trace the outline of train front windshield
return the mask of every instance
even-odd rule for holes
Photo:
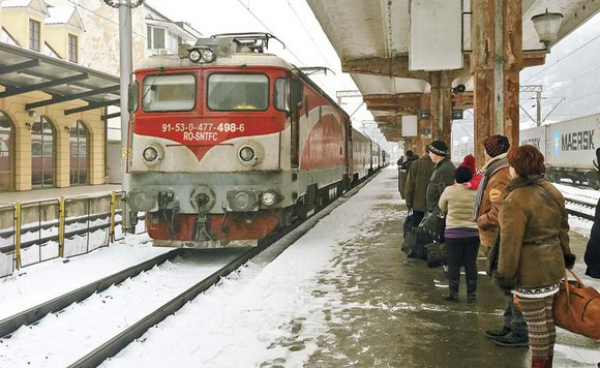
[[[209,76],[208,81],[208,109],[215,111],[264,111],[268,109],[269,103],[269,80],[267,76],[263,74],[246,74],[214,73]]]
[[[142,91],[142,107],[144,111],[149,112],[178,111],[188,111],[193,110],[196,104],[196,76],[189,74],[182,74],[178,75],[170,75],[148,76],[144,79]]]

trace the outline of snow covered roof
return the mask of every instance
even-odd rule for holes
[[[45,19],[44,23],[47,25],[70,25],[83,31],[84,27],[83,22],[76,8],[71,6],[60,6],[58,7],[49,7],[48,9],[50,16]]]
[[[41,0],[5,0],[1,2],[1,7],[6,9],[13,8],[29,8],[33,10],[37,11],[47,16],[49,15],[48,8],[45,3]]]
[[[6,8],[13,7],[28,7],[32,0],[3,0],[2,3],[2,7]]]
[[[45,19],[45,24],[64,24],[68,23],[75,9],[74,7],[65,6],[63,7],[51,7],[47,10],[49,10],[50,16]]]

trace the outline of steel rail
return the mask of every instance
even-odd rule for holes
[[[582,218],[587,220],[594,221],[595,219],[595,215],[589,213],[583,212],[573,209],[567,207],[567,212],[571,215]],[[572,203],[592,208],[595,208],[595,205],[585,202],[581,201],[571,198],[565,198],[566,203]]]
[[[188,302],[218,283],[221,279],[233,272],[263,251],[281,240],[287,241],[283,248],[287,248],[307,232],[321,219],[343,203],[339,198],[344,197],[351,197],[377,175],[380,171],[334,200],[320,211],[299,223],[273,235],[263,239],[259,244],[225,266],[186,290],[147,316],[69,366],[69,368],[90,368],[98,366],[107,359],[117,354],[132,342],[140,337],[151,328],[179,310]],[[186,252],[186,248],[182,248],[182,252]]]
[[[82,301],[97,292],[102,291],[129,278],[151,269],[155,266],[163,263],[176,257],[180,254],[181,249],[177,248],[136,265],[103,278],[36,306],[4,319],[0,321],[0,338],[12,333],[24,325],[29,325],[38,321],[50,313],[57,312],[76,302]]]

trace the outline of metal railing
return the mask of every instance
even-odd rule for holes
[[[18,202],[13,206],[0,206],[0,278],[10,275],[17,269],[61,257],[71,257],[88,253],[125,238],[125,233],[122,228],[122,212],[126,208],[125,195],[122,191],[104,195],[85,197],[64,198],[35,202],[22,203]],[[136,235],[146,232],[144,214],[138,214],[138,222],[135,229]]]

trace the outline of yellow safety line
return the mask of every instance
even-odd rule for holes
[[[64,246],[65,224],[65,200],[64,196],[61,196],[59,200],[59,257],[63,257],[64,255]]]
[[[114,242],[115,240],[115,228],[116,206],[116,192],[112,190],[111,194],[110,211],[110,242]]]
[[[15,266],[18,271],[21,267],[21,251],[20,247],[21,243],[21,203],[16,201],[15,206],[15,220],[14,224],[15,228]]]

